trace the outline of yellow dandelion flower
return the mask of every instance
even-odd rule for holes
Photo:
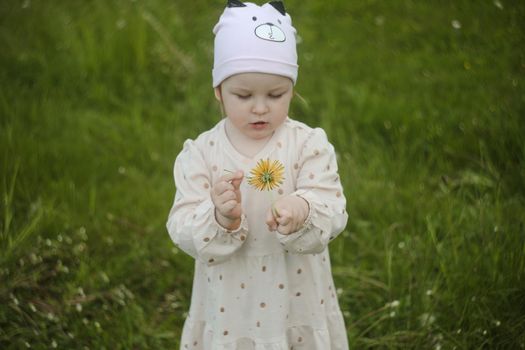
[[[276,160],[272,162],[268,159],[261,159],[254,168],[250,172],[252,176],[248,177],[248,183],[256,189],[262,191],[267,190],[269,191],[279,187],[279,186],[283,184],[284,176],[284,167],[280,161]]]

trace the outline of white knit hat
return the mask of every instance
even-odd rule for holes
[[[251,72],[276,74],[290,78],[295,85],[298,71],[296,47],[296,31],[292,24],[291,17],[287,14],[281,1],[273,1],[260,6],[249,2],[245,3],[238,0],[228,0],[227,6],[213,30],[215,37],[214,50],[213,87],[217,87],[227,78],[235,74]]]

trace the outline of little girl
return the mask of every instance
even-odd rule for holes
[[[177,191],[167,224],[168,231],[175,244],[196,260],[191,307],[183,329],[181,349],[229,350],[348,349],[344,320],[340,310],[332,277],[327,244],[344,229],[348,218],[334,150],[322,129],[310,127],[287,116],[297,76],[296,32],[282,2],[273,1],[262,6],[230,0],[215,29],[213,84],[215,94],[226,116],[210,130],[199,135],[196,140],[187,140],[175,162],[174,174]]]

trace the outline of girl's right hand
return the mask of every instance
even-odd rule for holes
[[[217,182],[213,186],[211,190],[211,199],[215,206],[215,216],[218,223],[223,227],[229,230],[235,230],[240,226],[242,211],[240,185],[244,176],[243,171],[239,170],[235,172],[226,174],[219,178]]]

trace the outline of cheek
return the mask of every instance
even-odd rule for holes
[[[278,110],[282,113],[287,114],[290,106],[290,101],[288,100],[289,101],[284,101],[280,103],[277,107]]]
[[[236,125],[243,122],[247,113],[238,107],[240,106],[231,107],[230,105],[230,109],[226,109],[226,114],[231,121]]]
[[[238,112],[242,109],[240,104],[235,101],[232,100],[234,99],[224,99],[224,106],[225,110],[228,114],[229,115],[235,115],[240,113]]]

